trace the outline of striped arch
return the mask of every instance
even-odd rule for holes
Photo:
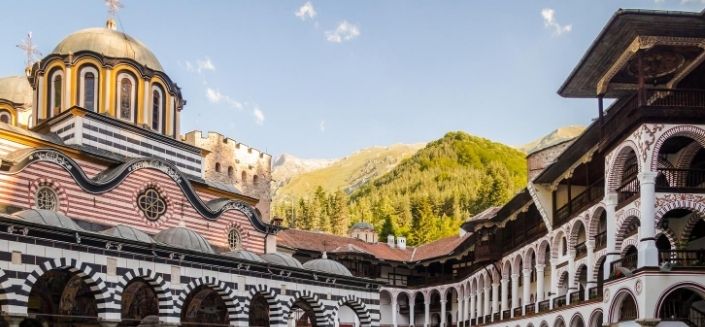
[[[587,231],[587,239],[594,239],[597,234],[598,234],[599,230],[599,224],[601,215],[606,212],[602,203],[600,203],[592,212],[588,218]]]
[[[697,142],[701,147],[705,147],[705,130],[696,126],[690,125],[678,125],[680,126],[673,127],[665,131],[654,143],[651,165],[652,171],[657,171],[658,165],[658,159],[661,147],[669,139],[673,137],[681,136],[690,138]]]
[[[503,279],[509,278],[510,277],[512,273],[516,273],[513,264],[513,260],[511,259],[506,259],[502,265],[502,270],[501,274]]]
[[[151,270],[143,268],[139,268],[137,269],[131,270],[121,276],[116,287],[113,299],[115,304],[118,308],[122,308],[122,295],[124,290],[130,282],[137,278],[141,278],[153,288],[159,300],[159,305],[160,321],[166,321],[166,316],[174,316],[173,311],[173,298],[171,292],[162,277],[157,275]]]
[[[634,152],[636,157],[640,158],[639,148],[632,140],[627,140],[611,153],[615,153],[613,161],[605,164],[610,164],[606,168],[609,173],[607,184],[608,187],[607,192],[613,192],[618,188],[622,182],[622,176],[624,169],[624,165],[630,152]],[[642,161],[637,159],[638,170],[639,172],[643,171],[643,167]]]
[[[665,230],[661,228],[657,228],[656,231],[657,232],[655,238],[658,239],[661,235],[665,236],[668,240],[672,249],[676,249],[680,246],[679,241],[676,237],[673,231],[669,228],[665,229]]]
[[[656,212],[655,222],[657,226],[663,217],[669,212],[676,209],[685,209],[690,210],[698,214],[702,217],[705,217],[705,203],[697,201],[693,195],[687,195],[683,196],[679,195],[668,195],[661,201],[657,201],[662,203]]]
[[[600,264],[606,260],[606,256],[604,252],[603,253],[599,255],[595,255],[595,259],[593,268],[588,267],[588,269],[592,269],[591,273],[592,275],[592,280],[594,281],[598,280],[598,276],[603,272],[600,269]]]
[[[561,247],[560,244],[561,241],[565,236],[566,240],[564,241],[568,242],[568,239],[565,232],[561,229],[557,230],[556,234],[553,236],[551,244],[551,257],[554,258],[558,258],[560,254]],[[569,249],[570,248],[569,244],[567,244],[567,248]]]
[[[523,256],[523,261],[526,267],[534,269],[533,268],[537,263],[537,257],[534,246],[530,246],[524,251]]]
[[[621,244],[624,240],[624,235],[631,222],[635,220],[640,224],[640,213],[638,209],[632,208],[621,214],[617,222],[617,226],[615,242],[615,249],[621,249]]]
[[[316,294],[312,293],[310,290],[304,290],[300,291],[297,291],[293,297],[288,300],[285,304],[283,308],[283,317],[285,321],[287,321],[292,312],[292,309],[296,301],[300,300],[304,302],[309,305],[312,309],[315,317],[317,326],[326,326],[329,320],[325,312],[325,308],[323,304]]]
[[[629,246],[634,246],[636,249],[637,245],[638,241],[637,242],[637,237],[630,237],[622,242],[622,247],[616,249],[620,251],[620,254],[623,258],[624,254],[625,256],[626,250]]]
[[[536,254],[537,260],[537,264],[544,264],[544,265],[548,264],[547,259],[551,260],[550,259],[545,257],[546,249],[548,247],[550,251],[550,244],[548,240],[547,239],[542,239],[537,247],[537,256]]]
[[[364,302],[360,299],[353,295],[349,295],[342,298],[338,301],[331,317],[330,326],[334,326],[334,322],[338,317],[339,311],[342,306],[347,306],[351,308],[356,314],[360,322],[360,327],[372,327],[373,325],[373,320],[369,311]],[[379,322],[374,322],[376,326]]]
[[[693,142],[685,147],[681,152],[681,153],[676,160],[675,164],[670,167],[663,167],[666,168],[670,168],[687,169],[692,162],[693,159],[703,146],[697,142]],[[661,167],[662,163],[659,157],[659,168]]]
[[[512,273],[514,274],[518,274],[520,277],[522,274],[522,270],[526,267],[523,263],[523,258],[521,254],[516,254],[512,260]]]
[[[574,248],[577,244],[578,240],[578,232],[581,225],[584,231],[586,240],[588,240],[588,232],[587,225],[580,215],[575,220],[571,226],[569,235],[568,242],[569,250],[574,250]]]
[[[184,289],[179,295],[175,302],[174,309],[174,313],[181,317],[183,307],[188,296],[192,292],[200,286],[205,286],[209,287],[215,291],[220,295],[226,306],[228,313],[228,319],[231,324],[242,325],[247,323],[247,318],[243,314],[243,309],[237,299],[233,290],[223,282],[213,277],[207,276],[195,279],[188,283]]]
[[[695,211],[688,219],[682,230],[680,237],[680,246],[685,246],[688,242],[695,226],[701,220],[705,219],[705,215],[699,212]]]
[[[577,266],[574,273],[573,280],[569,285],[569,287],[575,286],[579,286],[580,279],[582,276],[580,272],[583,267],[585,267],[585,273],[589,275],[589,269],[586,264],[585,265],[584,263]],[[589,276],[585,276],[587,281],[588,277]]]
[[[283,318],[281,303],[278,298],[277,294],[274,290],[270,289],[268,285],[264,284],[257,284],[259,285],[254,285],[249,288],[249,294],[248,298],[244,302],[244,308],[247,308],[248,312],[247,313],[249,319],[249,309],[251,308],[250,304],[253,298],[258,294],[263,296],[267,302],[269,309],[269,313],[270,325],[278,326],[286,324],[286,322]]]
[[[19,305],[25,313],[28,307],[28,297],[35,283],[46,273],[53,270],[66,270],[80,277],[93,293],[96,303],[98,317],[102,319],[108,319],[109,310],[114,309],[110,293],[104,281],[98,277],[96,272],[91,266],[87,264],[72,258],[56,258],[46,260],[27,276],[25,281],[20,290],[17,291],[16,298],[20,303]]]

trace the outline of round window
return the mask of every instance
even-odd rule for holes
[[[241,245],[241,241],[240,234],[237,229],[233,228],[228,232],[228,244],[230,249],[233,250],[239,249]]]
[[[147,219],[154,221],[159,219],[166,211],[166,203],[160,195],[157,190],[150,188],[139,195],[138,199],[138,205],[140,209],[143,213]]]
[[[37,209],[50,210],[57,210],[58,204],[58,199],[56,194],[54,190],[46,186],[41,186],[37,191],[35,195],[35,201]]]

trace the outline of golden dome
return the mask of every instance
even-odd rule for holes
[[[72,33],[61,41],[51,53],[65,55],[82,51],[91,51],[107,57],[131,59],[153,70],[163,71],[163,68],[153,53],[141,42],[124,33],[108,28],[88,28]]]
[[[0,78],[0,99],[4,99],[16,103],[22,104],[28,106],[32,104],[33,90],[26,76],[11,76],[9,77]]]

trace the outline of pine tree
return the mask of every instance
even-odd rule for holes
[[[348,199],[346,195],[342,191],[338,190],[333,194],[329,196],[330,210],[330,217],[331,229],[334,234],[341,235],[345,235],[347,231],[350,224],[350,217],[348,205]]]

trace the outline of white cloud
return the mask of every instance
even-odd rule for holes
[[[310,1],[308,1],[303,5],[295,12],[295,16],[299,18],[304,21],[308,19],[313,19],[317,14],[314,7]]]
[[[259,125],[263,125],[265,118],[263,111],[258,107],[255,107],[253,110],[253,114],[255,118],[255,122]]]
[[[185,61],[185,64],[187,71],[196,73],[200,74],[205,71],[214,71],[216,70],[215,66],[209,57],[205,57],[202,59],[197,59],[195,64],[189,61]]]
[[[206,91],[206,95],[208,100],[212,103],[219,103],[223,99],[223,95],[221,94],[219,90],[216,90],[211,88],[207,88]]]
[[[545,28],[548,28],[553,30],[554,35],[558,36],[563,34],[572,31],[572,25],[568,24],[569,25],[562,25],[557,22],[555,18],[555,10],[549,8],[545,8],[541,11],[541,15],[543,19]]]
[[[325,121],[323,120],[321,120],[319,126],[320,131],[323,133],[326,131]]]
[[[359,27],[344,20],[345,21],[340,22],[335,30],[330,31],[326,31],[325,34],[327,41],[335,43],[340,43],[351,40],[358,37],[361,33]]]

